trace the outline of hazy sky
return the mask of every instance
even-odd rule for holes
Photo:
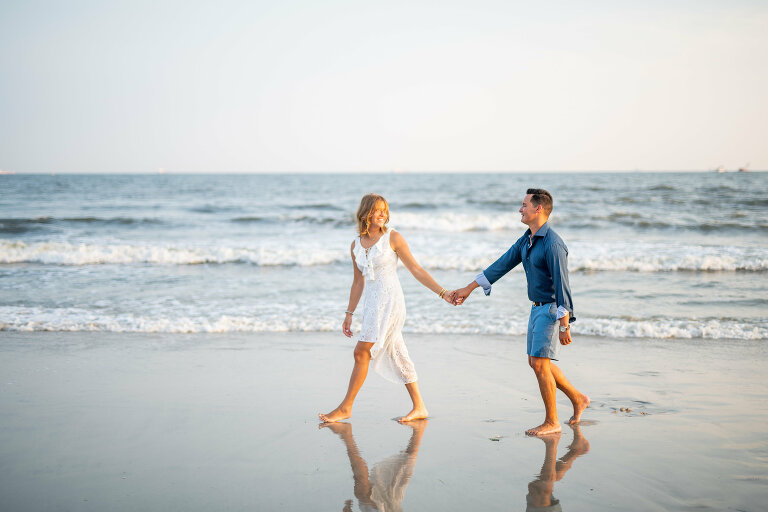
[[[52,1],[6,0],[0,3],[0,169],[27,172],[176,172],[599,170],[703,170],[718,167],[768,169],[768,2],[734,0],[545,2],[485,1],[229,1]]]

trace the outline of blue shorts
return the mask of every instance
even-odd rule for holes
[[[538,306],[532,306],[529,321],[527,333],[527,354],[530,356],[547,358],[555,360],[560,345],[559,340],[559,334],[557,314],[557,307],[555,303],[551,303]]]

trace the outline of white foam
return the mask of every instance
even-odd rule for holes
[[[759,272],[768,271],[768,248],[754,247],[688,245],[672,242],[666,243],[614,242],[577,242],[570,244],[568,262],[570,271],[620,271],[643,272],[704,271],[744,271]],[[439,255],[419,254],[419,262],[428,269],[456,270],[467,272],[474,272],[484,269],[503,254],[500,250],[490,251],[486,248],[468,247],[456,252],[448,252]]]
[[[472,231],[503,231],[513,229],[518,230],[520,226],[520,213],[494,213],[490,214],[474,213],[443,212],[438,215],[431,212],[421,212],[417,213],[407,212],[394,212],[392,216],[391,224],[401,229],[422,230],[426,228],[433,231],[458,233]]]
[[[218,246],[210,247],[197,247],[162,245],[94,244],[77,244],[57,242],[43,242],[29,243],[0,240],[0,264],[21,263],[37,263],[59,265],[142,264],[177,265],[244,263],[265,266],[316,266],[348,262],[347,243],[327,243],[322,240],[306,241],[298,246],[278,245],[279,241],[271,240],[269,245],[254,248]],[[768,272],[768,248],[751,246],[709,246],[667,242],[595,242],[575,241],[569,245],[569,270],[574,271],[620,271],[643,272],[700,271],[739,271]],[[492,248],[489,242],[464,245],[460,250],[446,250],[444,245],[422,243],[418,251],[418,260],[425,268],[474,272],[485,268],[501,255],[504,249]]]
[[[272,248],[268,247],[250,248],[226,247],[186,247],[115,244],[78,244],[51,242],[26,243],[22,242],[0,241],[0,263],[35,263],[63,265],[124,264],[146,263],[166,265],[189,265],[209,263],[247,263],[264,266],[287,265],[313,266],[330,264],[343,260],[344,250],[331,250],[320,248]]]
[[[327,318],[312,320],[288,316],[271,315],[262,319],[252,315],[222,315],[212,318],[207,318],[201,315],[187,316],[148,316],[134,313],[114,314],[80,308],[53,308],[0,306],[0,330],[29,332],[42,331],[87,331],[160,333],[207,333],[254,332],[330,331],[336,329],[338,322]]]
[[[0,331],[92,331],[158,333],[296,332],[332,332],[338,330],[338,319],[322,315],[287,315],[276,313],[264,316],[234,314],[209,317],[201,315],[155,316],[130,313],[114,314],[80,308],[51,308],[4,306],[0,308]],[[751,322],[727,319],[697,319],[653,318],[639,319],[617,318],[591,318],[581,315],[575,326],[578,335],[618,338],[693,339],[744,339],[755,340],[768,339],[768,319],[762,319]],[[511,321],[501,318],[476,322],[464,320],[437,322],[422,321],[415,316],[406,326],[404,332],[439,334],[476,334],[525,335],[528,320]],[[359,326],[353,325],[353,331]]]
[[[690,244],[684,244],[674,241],[664,243],[628,241],[620,242],[615,241],[606,243],[582,242],[575,242],[569,245],[569,266],[571,270],[610,271],[619,270],[645,272],[672,271],[768,271],[768,248],[760,247],[730,245],[726,246],[718,245],[709,246]]]
[[[586,318],[580,317],[578,323],[579,333],[603,337],[624,338],[673,338],[692,339],[696,338],[711,339],[768,339],[768,321],[757,321],[753,323],[746,323],[742,321],[707,319],[700,320],[694,319],[651,319],[631,320],[612,318]]]

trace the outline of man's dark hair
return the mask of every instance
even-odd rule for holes
[[[553,199],[551,194],[547,190],[543,189],[533,188],[529,188],[525,194],[532,194],[531,201],[534,206],[538,206],[541,205],[548,217],[551,213],[553,208]]]

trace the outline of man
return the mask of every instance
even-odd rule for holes
[[[542,424],[526,431],[528,435],[539,436],[560,432],[555,399],[557,389],[563,391],[572,402],[574,413],[568,424],[577,424],[590,399],[571,385],[562,372],[551,360],[556,360],[558,344],[567,345],[571,343],[570,322],[575,321],[567,270],[567,248],[563,241],[547,223],[553,207],[552,195],[547,190],[530,188],[527,192],[520,209],[521,221],[529,228],[504,255],[478,275],[475,280],[465,287],[451,292],[454,304],[461,304],[475,288],[482,286],[486,295],[491,293],[491,285],[520,263],[523,263],[528,285],[528,297],[533,303],[529,319],[527,335],[527,351],[529,364],[535,373],[545,408],[545,419]]]

